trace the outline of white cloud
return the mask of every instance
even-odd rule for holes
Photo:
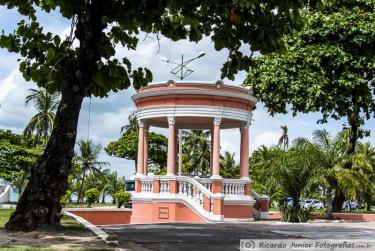
[[[277,133],[273,131],[266,131],[257,135],[251,145],[252,145],[252,150],[254,150],[259,147],[263,145],[268,147],[274,145],[276,145],[280,136],[280,133]]]

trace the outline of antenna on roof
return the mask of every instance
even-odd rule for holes
[[[197,56],[186,61],[184,61],[184,57],[182,53],[181,60],[181,62],[179,63],[172,61],[171,60],[164,57],[161,58],[161,60],[169,64],[172,64],[176,66],[172,69],[170,73],[177,76],[182,80],[194,72],[191,68],[187,67],[188,64],[195,60],[204,56],[205,56],[205,52],[203,51],[199,53],[198,52]]]

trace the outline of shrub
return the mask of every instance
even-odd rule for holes
[[[73,193],[72,190],[68,189],[70,190],[67,190],[66,194],[60,198],[60,203],[63,205],[61,206],[65,206],[66,202],[70,199]]]
[[[124,203],[129,202],[130,198],[131,198],[131,194],[129,192],[119,191],[115,193],[114,196],[116,198],[117,202],[117,207],[120,208]]]
[[[99,190],[95,188],[92,188],[85,191],[85,196],[88,203],[88,207],[91,207],[91,204],[95,202],[99,199],[100,193],[100,191]]]
[[[297,222],[306,222],[310,219],[312,218],[311,214],[313,210],[312,208],[304,208],[298,207],[297,210]],[[281,206],[279,207],[281,215],[281,221],[286,222],[292,222],[292,207],[287,207],[286,204],[281,204]]]

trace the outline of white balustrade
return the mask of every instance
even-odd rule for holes
[[[160,193],[164,194],[165,193],[169,193],[169,180],[160,180]]]
[[[195,179],[189,177],[181,176],[177,178],[177,180],[179,188],[178,194],[192,204],[201,208],[205,207],[204,206],[204,197],[206,196],[211,204],[212,204],[212,193],[204,186]],[[210,212],[212,212],[211,206],[210,204]]]
[[[199,178],[195,179],[198,180],[207,190],[212,191],[211,188],[212,190],[212,180],[208,178]]]
[[[240,197],[245,196],[245,188],[246,182],[241,180],[235,179],[224,179],[223,182],[223,192],[225,196],[232,197]]]
[[[142,179],[140,180],[141,184],[141,192],[146,193],[152,193],[153,191],[153,180],[151,179]]]

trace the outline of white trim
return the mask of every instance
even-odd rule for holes
[[[270,212],[267,212],[259,211],[254,208],[253,207],[254,217],[256,219],[268,219],[269,213]]]
[[[196,106],[192,105],[190,106],[175,106],[157,107],[141,109],[137,110],[136,115],[138,120],[145,120],[154,118],[173,117],[200,117],[213,118],[220,117],[224,119],[234,120],[234,122],[221,122],[221,128],[227,128],[240,127],[242,122],[248,123],[251,119],[252,115],[252,112],[240,109],[212,106]],[[149,121],[149,125],[164,127],[168,127],[168,123],[167,119],[161,122]],[[193,126],[191,125],[180,125],[176,122],[176,126]],[[210,129],[213,125],[207,125]],[[236,123],[237,120],[240,123]]]
[[[227,195],[224,199],[224,205],[247,205],[252,206],[257,202],[250,196],[246,196],[246,198],[238,196],[237,198],[235,197],[227,197]]]
[[[206,95],[223,97],[227,97],[231,98],[240,99],[252,102],[255,106],[258,100],[253,96],[249,94],[233,92],[214,90],[210,90],[202,89],[198,90],[192,89],[193,90],[185,89],[175,89],[171,88],[171,89],[160,90],[156,91],[152,91],[142,92],[135,94],[131,97],[134,102],[140,99],[146,98],[153,97],[168,95]]]
[[[252,195],[255,199],[260,201],[261,200],[269,200],[269,197],[266,195],[260,195],[257,193],[252,189],[251,191]]]
[[[231,85],[225,84],[224,81],[220,80],[206,81],[181,81],[169,80],[167,81],[157,82],[153,82],[149,83],[146,87],[142,87],[141,90],[147,89],[150,88],[157,86],[168,86],[170,83],[170,81],[173,81],[175,85],[181,85],[179,86],[188,85],[206,85],[217,86],[218,81],[220,81],[224,84],[223,87],[227,87],[228,88],[241,90],[250,93],[252,92],[252,86],[247,87]]]

